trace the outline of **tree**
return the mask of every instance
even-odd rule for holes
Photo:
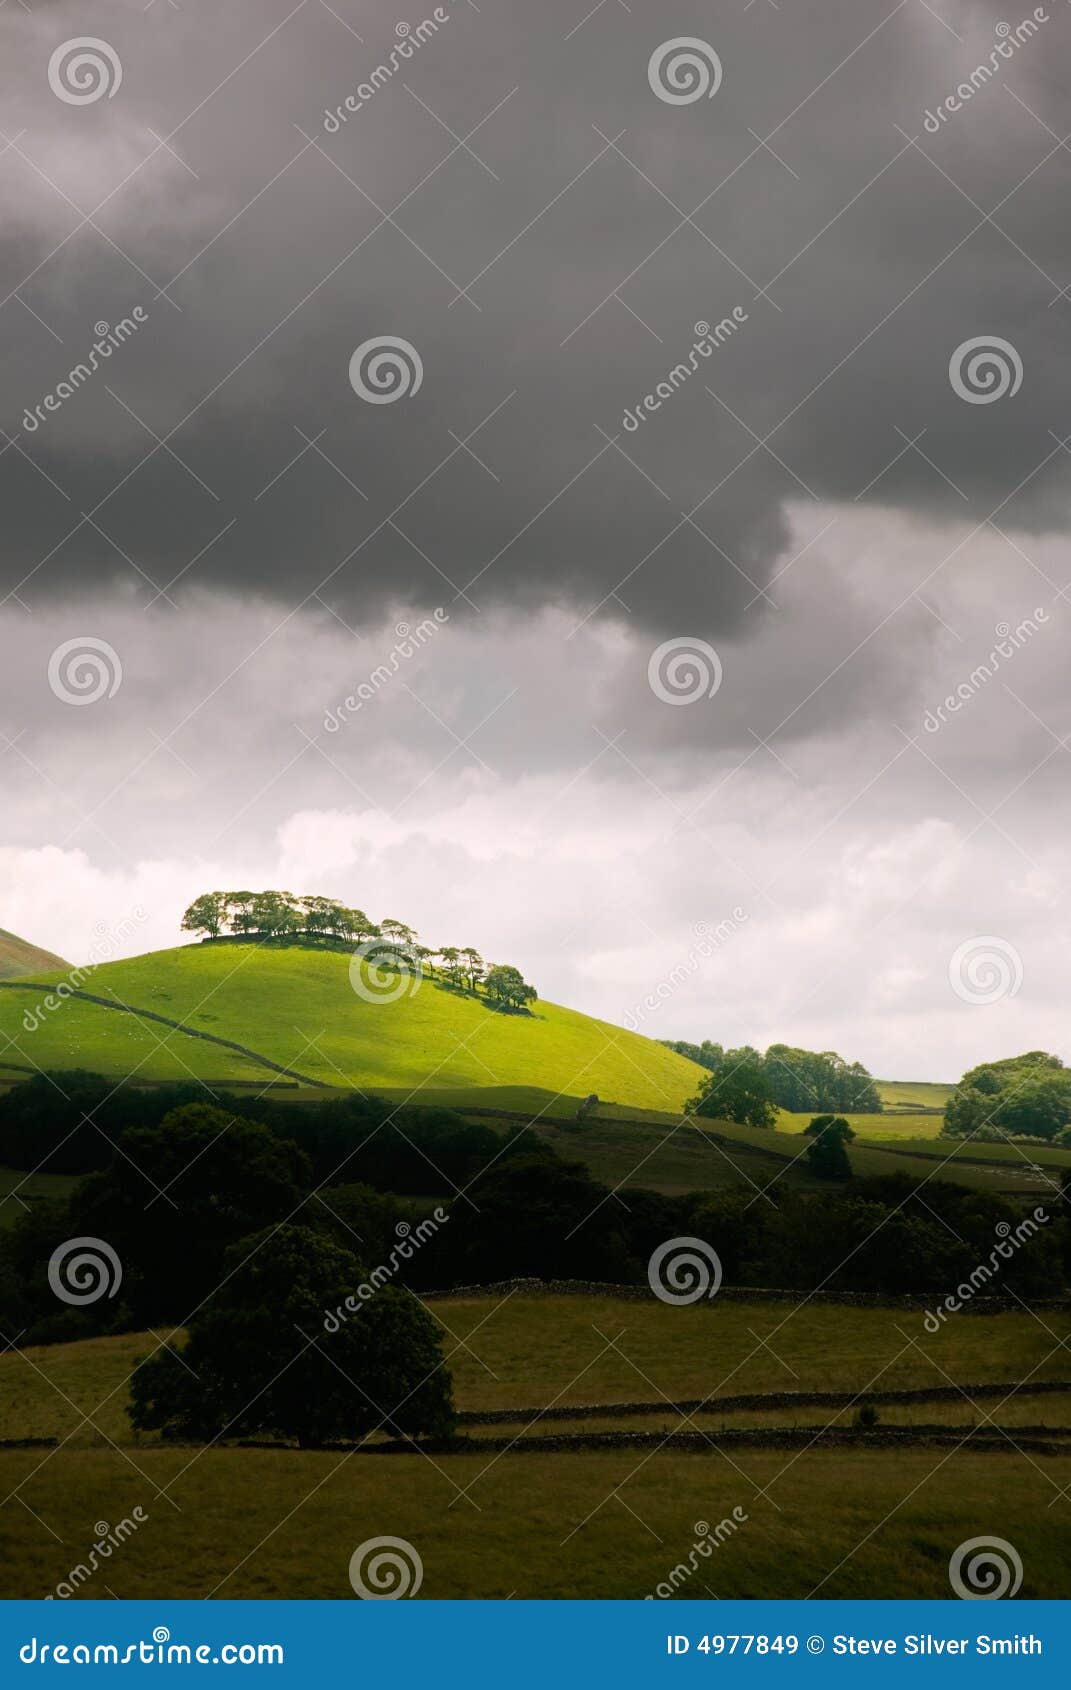
[[[1056,1140],[1071,1122],[1071,1075],[1058,1057],[1042,1051],[1035,1051],[979,1066],[965,1073],[946,1105],[942,1130],[945,1134],[982,1140],[1018,1136]]]
[[[859,1062],[848,1063],[834,1051],[816,1052],[774,1043],[759,1060],[765,1072],[771,1098],[780,1108],[799,1113],[820,1109],[849,1111],[853,1113],[879,1113],[883,1105],[874,1080]],[[721,1045],[708,1040],[699,1045],[679,1040],[663,1042],[671,1049],[713,1072],[721,1071],[726,1061],[726,1053]]]
[[[437,954],[443,964],[447,976],[453,984],[457,984],[461,976],[460,951],[455,947],[449,946],[441,949]]]
[[[181,1319],[218,1285],[224,1252],[237,1239],[298,1210],[311,1183],[310,1162],[298,1144],[276,1135],[266,1126],[205,1104],[190,1104],[171,1111],[157,1126],[132,1128],[122,1135],[123,1150],[106,1170],[82,1182],[71,1198],[71,1212],[77,1234],[107,1239],[124,1263],[124,1294],[140,1320]]]
[[[850,1125],[841,1117],[825,1115],[813,1118],[803,1135],[813,1140],[807,1151],[807,1158],[812,1172],[819,1178],[832,1181],[851,1178],[851,1166],[846,1147],[856,1136]]]
[[[834,1051],[815,1052],[776,1043],[766,1050],[764,1062],[774,1101],[782,1108],[799,1113],[815,1110],[845,1110],[854,1113],[877,1113],[882,1111],[882,1102],[872,1078],[859,1062],[849,1064]]]
[[[220,935],[226,915],[225,894],[217,891],[201,895],[191,904],[182,917],[181,925],[182,931],[199,932],[213,938]]]
[[[385,918],[380,924],[380,933],[384,940],[388,941],[397,949],[412,950],[418,938],[416,931],[404,923],[392,918]]]
[[[189,1322],[189,1337],[181,1356],[165,1348],[138,1366],[131,1381],[131,1421],[138,1430],[159,1430],[166,1437],[206,1439],[268,1435],[294,1438],[305,1447],[363,1437],[380,1428],[401,1435],[446,1435],[453,1425],[452,1382],[443,1362],[436,1322],[408,1292],[384,1284],[365,1300],[357,1300],[358,1288],[368,1284],[366,1270],[352,1253],[307,1227],[286,1225],[241,1239],[226,1255],[222,1284]],[[325,1328],[325,1317],[341,1310],[336,1328]],[[346,1298],[355,1298],[356,1312],[347,1312]]]
[[[330,899],[317,895],[304,896],[299,900],[303,930],[312,935],[328,934],[338,919],[339,906]]]
[[[705,1039],[700,1046],[683,1040],[672,1041],[666,1040],[661,1043],[699,1065],[707,1068],[712,1071],[721,1064],[724,1052],[722,1045]]]
[[[254,928],[258,933],[268,936],[278,936],[298,929],[303,922],[292,893],[268,890],[255,895],[252,907],[252,920]]]
[[[360,909],[347,909],[345,913],[347,936],[359,944],[381,936],[381,929]]]
[[[495,965],[489,969],[484,982],[485,995],[494,1004],[503,1010],[522,1011],[529,1003],[538,999],[538,992],[524,980],[519,970],[511,965]]]
[[[254,931],[256,925],[253,912],[256,895],[251,890],[229,892],[224,895],[225,907],[232,933],[243,934]]]
[[[698,1093],[686,1106],[689,1112],[705,1118],[722,1119],[754,1127],[769,1128],[777,1122],[777,1108],[771,1096],[769,1083],[760,1053],[750,1046],[723,1052],[720,1061]]]
[[[461,950],[460,955],[467,967],[468,981],[470,990],[476,991],[486,972],[486,966],[479,952],[470,946]]]

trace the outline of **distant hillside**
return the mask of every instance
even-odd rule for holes
[[[425,1091],[475,1103],[487,1088],[524,1087],[548,1106],[561,1095],[579,1100],[594,1093],[603,1101],[647,1111],[679,1112],[704,1078],[706,1071],[650,1039],[541,999],[525,1013],[502,1013],[475,994],[427,977],[415,993],[404,983],[394,1001],[369,1001],[376,987],[364,962],[353,986],[348,953],[291,944],[228,942],[191,945],[97,966],[84,983],[83,995],[67,997],[43,1014],[21,986],[0,988],[0,1049],[6,1036],[19,1041],[27,1059],[40,1068],[82,1067],[143,1080],[174,1078],[268,1081],[282,1069],[288,1077],[326,1087],[384,1091],[421,1102]],[[30,1032],[22,1024],[28,1009],[39,1021]]]
[[[57,955],[35,946],[0,928],[0,979],[67,969],[71,966]]]

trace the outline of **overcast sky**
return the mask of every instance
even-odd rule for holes
[[[519,966],[544,995],[653,1035],[831,1047],[889,1077],[951,1079],[980,1058],[1043,1046],[1067,1057],[1068,711],[1071,263],[1067,0],[1016,10],[971,0],[628,1],[466,0],[403,14],[396,0],[102,0],[94,7],[39,0],[0,9],[0,509],[0,924],[77,961],[141,908],[127,951],[170,946],[189,898],[210,886],[269,885],[332,895]]]

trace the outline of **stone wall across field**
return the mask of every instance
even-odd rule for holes
[[[488,1298],[519,1294],[531,1297],[554,1297],[567,1296],[612,1298],[616,1300],[651,1301],[655,1295],[647,1285],[627,1285],[579,1280],[541,1280],[537,1278],[520,1278],[481,1285],[467,1285],[419,1293],[424,1301],[466,1298]],[[717,1301],[813,1304],[869,1308],[887,1308],[919,1313],[939,1306],[948,1294],[947,1288],[915,1296],[897,1296],[863,1292],[833,1292],[722,1286],[717,1295]],[[958,1312],[977,1315],[1022,1311],[1027,1308],[1057,1311],[1071,1309],[1071,1297],[1031,1300],[978,1294]]]

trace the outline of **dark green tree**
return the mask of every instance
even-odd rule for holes
[[[293,1438],[306,1447],[359,1438],[379,1429],[399,1435],[446,1435],[453,1425],[452,1383],[443,1361],[437,1323],[408,1292],[384,1285],[365,1301],[356,1301],[357,1287],[367,1283],[366,1270],[354,1255],[308,1227],[286,1225],[241,1239],[225,1256],[222,1284],[189,1323],[188,1340],[180,1356],[165,1348],[140,1364],[131,1380],[131,1420],[137,1430],[158,1430],[166,1437],[202,1440],[263,1435]],[[357,1312],[347,1312],[346,1298],[354,1298]]]
[[[494,965],[488,970],[484,983],[484,993],[490,1002],[501,1009],[516,1011],[524,1009],[526,1005],[539,997],[537,991],[524,980],[519,970],[511,965]]]
[[[71,1197],[71,1214],[77,1233],[107,1239],[124,1264],[124,1297],[140,1320],[183,1319],[218,1284],[224,1252],[235,1240],[297,1211],[311,1182],[310,1164],[298,1144],[273,1134],[268,1127],[205,1104],[192,1104],[173,1110],[157,1126],[131,1129],[122,1136],[123,1154],[116,1155],[108,1168],[84,1181]]]
[[[777,1109],[772,1097],[761,1054],[750,1046],[723,1052],[717,1067],[712,1070],[709,1079],[703,1083],[698,1094],[686,1106],[689,1112],[702,1117],[726,1120],[749,1126],[767,1128],[776,1125]]]
[[[813,1140],[807,1151],[807,1158],[811,1171],[819,1178],[827,1180],[845,1180],[851,1177],[851,1164],[846,1147],[856,1136],[849,1123],[842,1118],[824,1114],[813,1119],[805,1130],[805,1135]]]
[[[981,1065],[965,1073],[946,1105],[943,1132],[949,1135],[984,1140],[1015,1136],[1055,1139],[1071,1124],[1071,1071],[1066,1070],[1059,1058],[1043,1051],[1032,1051],[1019,1056]]]
[[[182,917],[181,930],[197,933],[201,933],[214,938],[220,935],[227,914],[225,902],[227,894],[218,891],[201,895],[189,906]]]

